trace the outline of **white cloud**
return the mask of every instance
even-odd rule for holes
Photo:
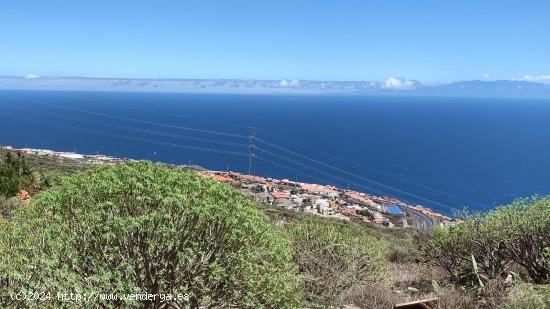
[[[407,80],[403,78],[392,77],[388,77],[390,78],[387,78],[382,87],[385,89],[398,90],[409,90],[414,89],[420,84],[418,81],[412,80]]]
[[[288,80],[284,79],[286,80],[281,80],[279,83],[279,87],[284,88],[299,88],[300,84],[299,80]]]
[[[491,76],[491,75],[487,73],[483,73],[482,72],[481,77],[485,79],[489,79]]]
[[[23,77],[26,79],[36,79],[41,77],[38,75],[32,74],[28,74]]]
[[[532,81],[537,82],[550,83],[550,75],[544,75],[536,76],[530,75],[526,75],[522,77],[517,80]]]

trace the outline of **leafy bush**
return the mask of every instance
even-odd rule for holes
[[[433,238],[423,246],[424,251],[430,259],[447,271],[454,282],[458,282],[468,285],[478,285],[477,274],[486,280],[497,277],[506,270],[509,263],[504,254],[504,248],[500,245],[503,240],[503,235],[499,234],[497,230],[485,223],[484,218],[479,215],[467,221],[463,224],[459,224],[450,228],[436,228],[433,232]],[[474,271],[474,265],[473,260],[478,266],[478,270]],[[470,275],[476,273],[476,279]],[[473,283],[468,279],[473,279]]]
[[[308,301],[314,304],[329,305],[339,305],[334,303],[341,294],[352,288],[378,282],[383,285],[389,275],[386,261],[380,243],[368,234],[365,229],[357,225],[329,220],[322,220],[312,216],[305,215],[284,226],[286,235],[292,241],[294,248],[294,258],[304,276],[304,285],[303,290]]]
[[[497,222],[496,227],[504,236],[503,246],[509,258],[524,268],[533,282],[538,283],[550,283],[550,261],[548,257],[550,249],[550,198],[543,198],[535,197],[535,198],[519,200],[490,214],[490,218]]]
[[[461,284],[479,286],[479,278],[485,281],[506,276],[512,263],[517,263],[523,267],[533,282],[538,283],[550,283],[550,265],[546,256],[550,243],[550,198],[535,198],[519,200],[510,205],[498,208],[485,215],[476,215],[469,218],[462,224],[458,224],[452,227],[435,229],[431,239],[422,247],[428,258],[446,270],[454,281]],[[470,276],[475,272],[477,276]]]
[[[384,242],[386,255],[389,261],[391,262],[403,264],[404,263],[414,262],[415,260],[420,259],[420,254],[417,246],[413,239],[409,238],[401,238],[393,237],[395,238]]]
[[[11,219],[12,215],[13,212],[22,205],[22,204],[18,197],[5,198],[5,197],[0,196],[0,220],[3,219]]]
[[[71,308],[96,306],[107,307],[160,307],[166,304],[181,307],[295,307],[299,300],[299,280],[289,244],[272,229],[266,217],[255,208],[255,204],[231,187],[196,174],[149,163],[139,162],[98,168],[62,179],[61,184],[38,195],[31,205],[18,211],[13,221],[3,225],[0,235],[0,304],[4,307],[50,306]],[[92,304],[83,302],[57,302],[55,294],[72,292],[87,295],[98,293],[179,293],[190,296],[188,300],[161,303],[159,299],[139,302],[123,299]],[[7,295],[19,291],[49,292],[55,297],[44,302],[13,302]]]

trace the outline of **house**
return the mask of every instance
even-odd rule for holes
[[[324,215],[329,215],[330,203],[328,200],[324,199],[319,199],[315,201],[315,205],[317,208],[319,214]]]
[[[340,211],[341,214],[344,215],[348,216],[355,215],[356,211],[356,209],[351,207],[343,207],[345,208],[341,208]]]
[[[270,193],[272,195],[274,199],[288,199],[290,197],[290,193],[285,191],[274,191]]]

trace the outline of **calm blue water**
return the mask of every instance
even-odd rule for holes
[[[101,154],[182,164],[190,162],[213,169],[241,171],[248,171],[249,127],[257,127],[256,174],[268,176],[334,184],[363,191],[394,196],[410,202],[416,202],[449,214],[448,207],[482,209],[509,202],[519,197],[535,194],[550,194],[550,100],[467,99],[340,96],[278,96],[78,92],[0,91],[0,144]],[[210,133],[196,130],[223,132],[232,136]],[[225,152],[209,152],[205,149]]]

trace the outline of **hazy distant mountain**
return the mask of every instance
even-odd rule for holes
[[[136,78],[84,77],[42,77],[30,74],[24,77],[0,76],[0,89],[39,90],[72,90],[95,91],[132,91],[155,92],[223,93],[280,94],[351,94],[374,95],[409,95],[442,96],[493,97],[550,97],[550,85],[533,82],[504,80],[500,81],[465,81],[440,85],[426,85],[414,80],[391,77],[382,82],[376,81],[334,81],[282,80],[250,80],[216,79],[158,79]]]
[[[541,83],[522,81],[498,80],[500,81],[485,81],[475,80],[473,81],[465,81],[430,87],[425,87],[417,90],[415,93],[420,94],[432,95],[453,96],[493,97],[550,97],[550,85]]]

